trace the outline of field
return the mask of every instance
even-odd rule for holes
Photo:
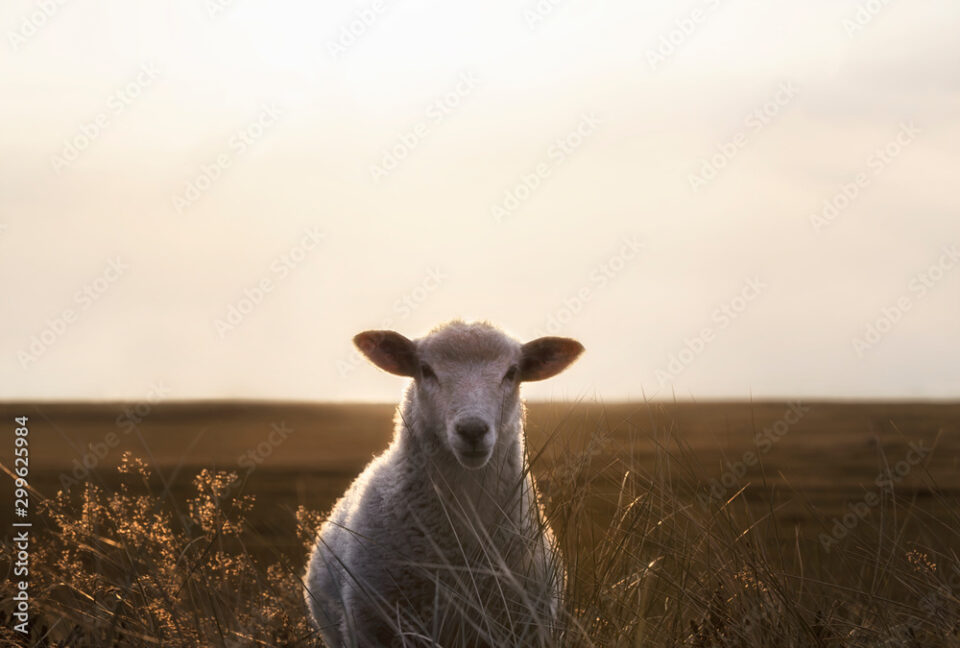
[[[528,447],[546,506],[562,543],[572,576],[569,597],[578,632],[568,632],[564,645],[751,645],[761,635],[765,645],[959,645],[960,541],[960,404],[800,402],[532,403],[528,412]],[[154,404],[8,403],[0,407],[9,434],[0,451],[0,463],[12,468],[14,416],[29,416],[31,504],[47,501],[46,512],[34,511],[34,603],[50,633],[35,627],[34,640],[83,645],[119,640],[119,645],[194,645],[219,639],[216,645],[314,645],[295,590],[310,530],[369,459],[388,444],[394,406],[247,402],[199,402]],[[192,563],[214,562],[210,547],[229,565],[198,580],[169,574],[187,564],[194,539],[207,548]],[[137,581],[154,571],[171,580],[170,587],[153,582],[158,599],[147,616],[137,611],[149,598]],[[230,584],[246,578],[273,592],[273,601],[250,608],[248,588]],[[7,529],[13,520],[11,479],[4,477],[0,520]],[[175,622],[165,618],[188,604],[215,619]],[[162,535],[167,548],[144,541],[131,550],[138,533]],[[135,530],[123,527],[123,517],[138,516],[138,507],[149,513]],[[4,582],[2,612],[10,610],[12,591]]]

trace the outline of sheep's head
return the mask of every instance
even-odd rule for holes
[[[503,441],[508,425],[512,430],[520,409],[519,385],[523,381],[543,380],[560,373],[580,355],[584,347],[574,339],[544,336],[522,345],[487,323],[465,323],[457,321],[439,327],[423,338],[411,340],[393,331],[367,331],[354,336],[355,345],[375,364],[389,373],[413,378],[417,409],[422,425],[435,432],[460,463],[467,468],[478,468],[487,464],[499,440]]]

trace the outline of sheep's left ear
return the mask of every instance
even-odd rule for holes
[[[526,343],[521,347],[522,353],[520,365],[520,380],[525,381],[534,381],[546,379],[557,375],[569,366],[584,350],[583,345],[574,339],[559,337],[542,337]]]
[[[353,339],[355,345],[368,359],[382,369],[392,374],[411,377],[416,374],[418,365],[416,350],[416,345],[406,337],[394,331],[386,330],[373,330],[359,333]]]

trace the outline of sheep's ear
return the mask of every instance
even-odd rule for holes
[[[555,337],[542,337],[529,342],[523,345],[520,366],[520,379],[524,381],[534,381],[546,379],[554,376],[566,369],[583,351],[585,347],[577,341],[569,338]]]
[[[359,333],[353,338],[353,342],[362,353],[377,366],[386,371],[398,375],[411,377],[416,374],[418,364],[415,345],[411,340],[396,332],[388,330],[375,330]]]

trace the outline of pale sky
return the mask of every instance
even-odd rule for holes
[[[530,398],[960,397],[960,40],[957,2],[806,1],[588,2],[581,0],[463,3],[417,0],[341,2],[9,0],[0,9],[0,291],[4,320],[0,345],[0,399],[270,398],[320,400],[395,400],[403,382],[357,359],[349,339],[364,328],[393,328],[412,338],[453,317],[491,320],[522,340],[551,333],[579,338],[588,351],[566,374],[524,390]]]

